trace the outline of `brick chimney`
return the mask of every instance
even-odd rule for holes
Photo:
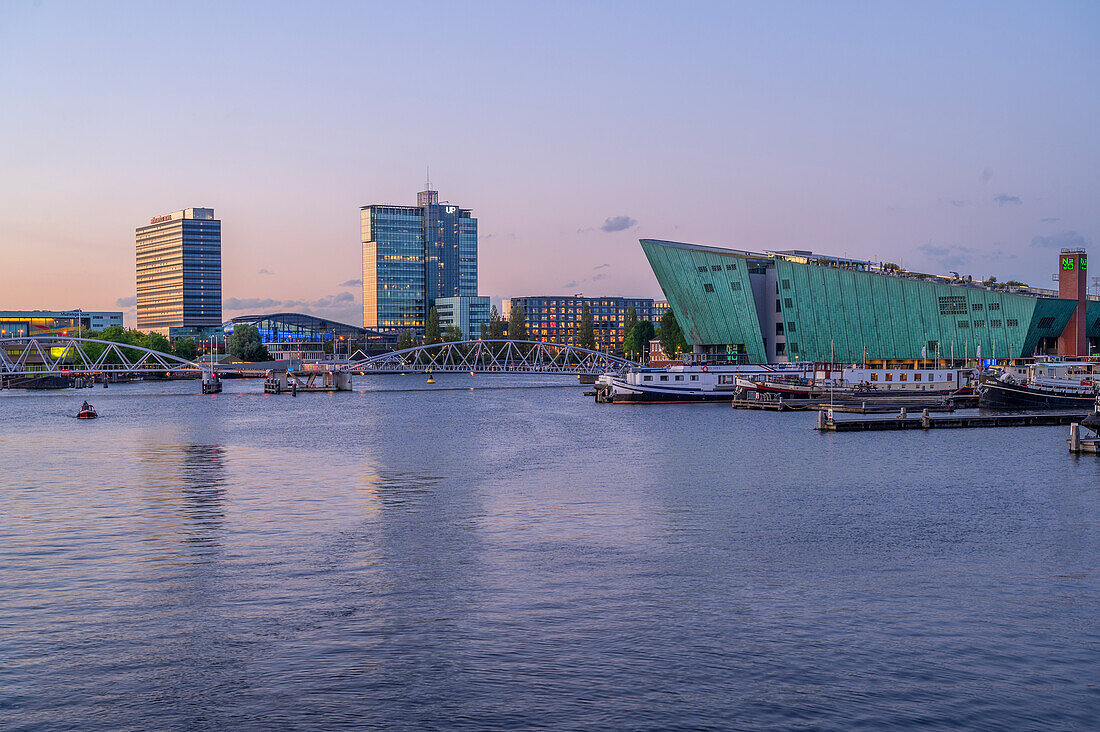
[[[1077,306],[1058,340],[1058,351],[1059,355],[1078,356],[1088,356],[1086,319],[1087,301],[1086,293],[1087,273],[1087,257],[1084,248],[1061,249],[1059,257],[1058,277],[1059,285],[1059,298],[1077,301]]]

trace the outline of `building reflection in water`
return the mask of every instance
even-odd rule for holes
[[[157,560],[169,562],[193,561],[217,551],[221,544],[224,534],[226,487],[226,449],[218,445],[190,444],[161,444],[147,446],[142,453],[142,462],[145,468],[145,495],[150,512],[142,518],[146,528],[146,540],[158,547]]]

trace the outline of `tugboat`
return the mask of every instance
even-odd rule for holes
[[[93,406],[86,401],[84,401],[77,415],[77,419],[94,419],[98,416],[96,411]]]
[[[1027,376],[1022,378],[1005,370],[990,371],[982,376],[979,388],[981,408],[1010,410],[1033,409],[1089,409],[1097,400],[1098,364],[1093,362],[1048,360],[1037,362],[1028,367]]]

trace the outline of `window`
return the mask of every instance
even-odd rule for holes
[[[966,298],[963,296],[942,296],[938,298],[940,314],[945,315],[955,315],[966,314]]]
[[[1041,319],[1040,320],[1037,327],[1040,329],[1047,329],[1051,328],[1054,322],[1054,318],[1049,316]]]
[[[784,307],[789,308],[787,309],[793,308],[793,302],[791,298],[784,298]]]
[[[699,266],[697,267],[697,271],[701,273],[704,273],[708,271],[706,266],[705,265],[703,266]]]
[[[775,312],[777,313],[781,313],[780,300],[776,299],[776,307]]]
[[[792,333],[796,332],[795,322],[787,322],[786,327],[786,329],[788,333]]]
[[[726,264],[724,268],[728,271],[736,271],[737,267],[736,264]]]
[[[885,381],[890,382],[892,381],[892,376],[894,376],[890,373],[886,373],[885,376]]]
[[[705,292],[710,293],[716,292],[715,291],[713,284],[709,283],[705,283],[704,288]]]
[[[784,327],[782,322],[777,322],[775,328],[775,332],[777,336],[784,334]]]
[[[683,381],[683,375],[676,375],[675,378],[676,381]]]
[[[919,373],[915,373],[914,376],[914,381],[921,381],[923,376]]]
[[[870,380],[873,381],[878,381],[878,374],[877,372],[873,372],[872,371]]]
[[[982,328],[986,325],[984,320],[977,320],[977,319],[973,321],[973,327],[976,328]]]
[[[790,280],[789,279],[785,279],[783,280],[782,281],[782,289],[787,290],[789,290],[791,286],[790,284]]]
[[[711,267],[711,271],[718,272],[722,271],[722,266],[720,265],[712,265]]]
[[[993,311],[997,311],[1001,310],[1001,303],[997,302],[992,302],[988,304],[988,310]]]
[[[990,327],[992,327],[997,328],[1002,327],[1002,321],[999,319],[991,319],[989,325],[990,323]]]
[[[730,284],[732,292],[733,291],[740,291],[742,290],[742,286],[740,282],[731,282]]]
[[[644,376],[643,377],[643,381],[652,381],[652,376],[648,375]]]
[[[976,312],[984,310],[983,309],[983,305],[980,303],[973,303],[971,307],[972,307],[972,311]]]
[[[952,373],[948,373],[946,378],[947,378],[948,381],[953,381],[953,378],[954,374]]]
[[[777,356],[782,356],[786,355],[786,343],[776,343],[775,347],[775,351]]]
[[[698,381],[698,375],[691,375],[691,380],[694,381]]]
[[[908,380],[907,379],[907,374],[903,373],[900,374],[900,378],[899,380],[903,382]]]
[[[933,340],[927,342],[926,347],[927,355],[932,356],[938,352],[938,341]]]
[[[969,321],[958,321],[957,324],[958,328],[968,328],[971,326],[970,325]]]
[[[1009,318],[1011,319],[1007,319],[1006,323],[1008,327],[1018,327],[1018,320],[1014,318]]]
[[[668,377],[667,375],[663,375],[659,377],[660,381],[668,381]]]
[[[798,354],[799,352],[798,344],[796,343],[790,343],[789,345],[789,349],[792,354]]]

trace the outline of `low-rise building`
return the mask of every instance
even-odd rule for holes
[[[301,313],[274,313],[268,314],[239,316],[224,323],[220,332],[226,336],[231,335],[236,327],[243,324],[251,325],[257,328],[262,342],[274,360],[319,360],[327,358],[355,357],[356,353],[367,354],[385,351],[396,347],[399,334],[381,332]]]
[[[123,327],[123,313],[111,311],[85,311],[80,309],[55,311],[51,310],[20,310],[0,311],[0,338],[8,338],[55,334],[60,335],[79,336],[88,331],[99,331],[112,326]]]

